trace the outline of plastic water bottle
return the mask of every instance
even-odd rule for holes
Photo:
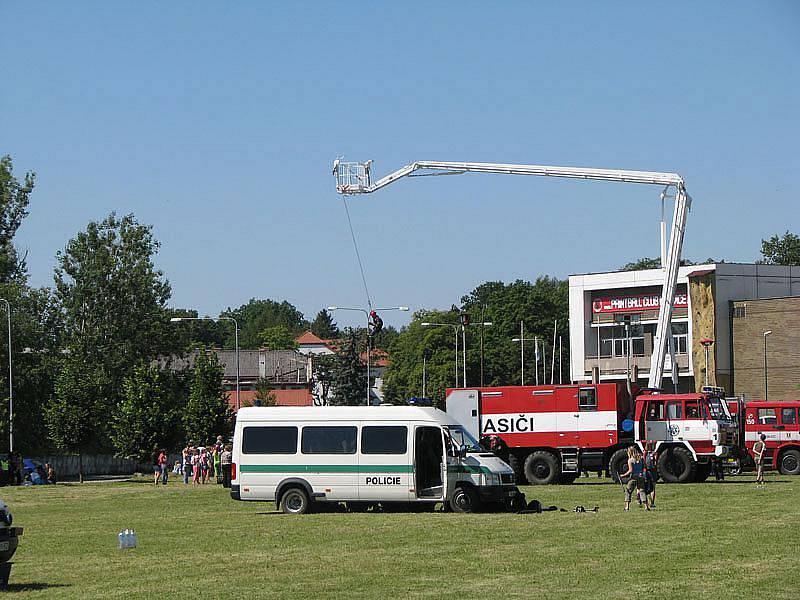
[[[136,548],[137,546],[137,535],[135,531],[136,530],[131,530],[131,543],[130,547],[132,548]]]
[[[118,534],[118,548],[122,550],[125,546],[124,545],[124,531],[120,531]]]

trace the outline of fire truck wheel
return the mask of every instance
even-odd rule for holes
[[[560,474],[560,467],[559,462],[556,456],[550,452],[546,451],[535,451],[528,456],[524,464],[524,470],[526,478],[531,485],[546,485],[556,483]]]
[[[469,513],[477,511],[480,507],[480,499],[475,489],[469,486],[461,486],[456,488],[450,500],[450,506],[453,512]]]
[[[800,452],[796,449],[790,449],[785,451],[780,455],[779,462],[779,472],[784,475],[800,475]]]
[[[627,447],[625,448],[621,448],[614,452],[609,461],[608,467],[608,471],[613,481],[620,483],[620,474],[626,472],[627,460],[628,460],[627,451]]]
[[[657,463],[659,473],[664,482],[669,483],[689,483],[695,481],[697,472],[697,464],[687,449],[683,447],[670,447],[665,450],[659,455]]]

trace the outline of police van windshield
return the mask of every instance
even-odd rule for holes
[[[461,426],[445,426],[445,429],[456,448],[460,448],[462,446],[466,446],[467,452],[485,452],[485,450],[473,436]]]

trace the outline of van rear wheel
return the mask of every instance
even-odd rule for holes
[[[310,500],[308,495],[304,489],[297,487],[292,487],[285,491],[281,497],[280,508],[284,514],[304,514],[310,511]]]
[[[471,486],[458,486],[455,490],[450,500],[450,507],[455,512],[468,513],[477,511],[480,507],[480,499],[477,492]]]

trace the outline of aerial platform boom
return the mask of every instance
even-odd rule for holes
[[[372,193],[406,176],[440,175],[459,174],[471,172],[539,176],[634,183],[675,187],[676,191],[672,226],[664,269],[664,278],[659,315],[649,373],[648,387],[660,388],[663,376],[665,356],[668,348],[677,278],[687,216],[692,200],[686,192],[683,178],[675,173],[669,173],[573,167],[461,162],[418,161],[405,166],[373,183],[371,181],[371,160],[365,163],[343,162],[337,158],[333,167],[337,190],[341,194],[349,195]],[[416,174],[417,171],[435,171],[427,174]]]

